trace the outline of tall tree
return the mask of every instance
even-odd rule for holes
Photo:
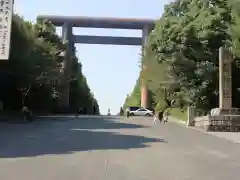
[[[166,95],[163,91],[167,90],[168,95],[181,100],[187,105],[192,104],[199,108],[208,110],[218,105],[218,71],[219,55],[218,51],[221,46],[228,46],[232,53],[234,58],[233,67],[233,104],[236,108],[240,106],[239,100],[240,96],[239,90],[240,84],[236,77],[239,77],[240,51],[240,3],[236,0],[176,0],[167,5],[161,18],[156,23],[155,29],[151,33],[143,54],[143,63],[148,67],[140,76],[146,80],[156,102],[160,101]]]
[[[123,107],[125,109],[126,107],[133,106],[140,106],[141,104],[140,100],[141,100],[140,82],[140,78],[138,78],[136,82],[136,85],[135,85],[133,90],[131,94],[126,97]]]
[[[232,18],[231,9],[227,3],[223,0],[213,1],[215,0],[178,0],[166,6],[164,14],[157,24],[153,34],[154,38],[149,43],[156,55],[157,60],[160,64],[164,63],[168,65],[168,76],[174,77],[174,81],[178,82],[174,85],[174,89],[178,90],[180,89],[185,95],[187,103],[193,104],[202,108],[210,108],[216,106],[217,84],[218,68],[218,51],[219,47],[227,44],[231,44],[231,37],[229,27],[232,23]]]
[[[0,82],[5,85],[0,87],[0,99],[3,101],[5,110],[19,110],[23,102],[28,104],[33,109],[37,111],[41,110],[50,111],[58,105],[57,100],[59,95],[58,91],[62,74],[61,71],[63,58],[59,54],[66,49],[65,45],[61,42],[61,38],[57,35],[55,27],[48,21],[38,21],[34,24],[23,19],[17,15],[13,15],[10,59],[7,61],[1,61],[0,66]],[[78,85],[75,90],[79,94],[84,94],[89,98],[81,99],[76,98],[71,100],[76,104],[80,100],[82,104],[87,104],[85,108],[92,109],[93,103],[99,109],[96,99],[92,95],[86,81],[81,71],[81,65],[78,61],[78,57],[74,57],[74,62],[72,70],[74,78],[70,80],[75,82],[77,79]],[[88,112],[92,114],[92,110]]]

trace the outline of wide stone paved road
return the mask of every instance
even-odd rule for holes
[[[82,117],[77,120],[73,117],[53,117],[43,120],[34,122],[33,124],[0,124],[0,180],[144,180],[240,180],[240,145],[223,139],[192,130],[173,123],[169,123],[165,125],[158,124],[153,126],[150,118],[142,118],[134,117],[127,120],[117,117],[92,117]]]

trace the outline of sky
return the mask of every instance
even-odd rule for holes
[[[109,107],[112,114],[118,113],[120,108],[123,104],[127,95],[133,90],[140,71],[139,67],[141,48],[140,46],[99,45],[76,44],[77,51],[77,55],[83,66],[83,74],[86,76],[88,84],[99,104],[101,113],[106,114]],[[38,15],[50,15],[73,16],[109,17],[126,18],[145,18],[158,19],[163,12],[164,6],[170,2],[170,0],[149,0],[147,1],[133,0],[70,0],[66,1],[56,0],[15,0],[14,8],[15,12],[24,17],[25,20],[35,21]],[[95,28],[74,28],[73,33],[77,35],[123,36],[126,37],[141,37],[142,32],[137,30],[96,29]],[[58,33],[60,34],[62,28],[57,28]]]

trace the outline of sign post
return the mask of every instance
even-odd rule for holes
[[[219,50],[219,108],[222,109],[232,109],[232,71],[231,66],[232,60],[231,55],[228,49],[223,47],[222,46]]]
[[[11,32],[12,19],[13,9],[13,1],[15,0],[0,0],[0,60],[9,60],[10,50]]]

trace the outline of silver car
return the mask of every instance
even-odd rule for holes
[[[130,116],[153,116],[153,111],[149,110],[145,108],[141,108],[134,110],[130,110],[129,113]]]

